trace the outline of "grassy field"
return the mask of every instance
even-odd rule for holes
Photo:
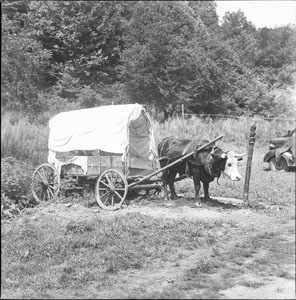
[[[121,215],[114,213],[106,217],[100,214],[94,216],[90,211],[96,206],[92,193],[82,196],[74,194],[68,197],[61,197],[54,203],[47,203],[24,213],[13,221],[3,223],[1,229],[2,240],[1,287],[6,297],[17,298],[148,298],[221,298],[221,291],[235,286],[238,279],[243,287],[258,288],[265,285],[258,278],[272,274],[288,281],[294,278],[285,266],[293,264],[295,257],[295,244],[290,239],[286,240],[283,234],[289,229],[290,238],[296,234],[293,230],[295,203],[295,174],[282,172],[275,173],[262,171],[261,155],[255,155],[251,179],[250,199],[251,209],[255,219],[251,222],[240,219],[241,224],[228,218],[231,209],[208,207],[205,213],[216,211],[220,214],[217,220],[201,218],[189,219],[185,214],[180,218],[170,219],[170,210],[167,218],[156,217],[138,212],[130,212],[125,207],[126,214]],[[210,185],[210,196],[242,197],[243,181],[234,183],[221,178],[219,186],[215,182]],[[186,179],[177,184],[177,193],[182,193],[184,201],[192,202],[194,193],[192,180]],[[143,197],[137,206],[153,210],[153,205],[162,211],[162,206],[157,205],[157,196]],[[145,280],[132,284],[135,279],[149,276],[163,279],[166,285],[155,289],[152,282]],[[67,202],[75,207],[75,214],[67,216],[67,211],[63,211]],[[256,280],[245,277],[251,272],[259,276]],[[275,217],[271,220],[263,226],[264,220],[269,214]],[[259,207],[258,202],[266,204],[268,209]],[[84,215],[78,219],[78,212],[83,210]],[[287,223],[292,225],[287,229],[282,228]],[[245,167],[242,166],[240,170],[243,176]],[[179,210],[187,207],[180,203]],[[41,211],[45,207],[49,207],[47,212]],[[161,274],[168,269],[165,275]],[[172,214],[176,209],[172,208]]]
[[[168,208],[160,196],[152,195],[138,198],[120,211],[107,213],[96,211],[97,206],[91,191],[84,191],[83,195],[62,193],[54,203],[46,203],[18,212],[18,216],[7,221],[2,220],[1,233],[1,284],[2,298],[46,299],[51,298],[143,298],[185,298],[206,299],[223,297],[223,291],[238,286],[258,291],[274,278],[288,282],[296,279],[291,270],[295,264],[295,172],[268,172],[263,170],[263,158],[269,136],[291,129],[289,123],[276,128],[274,124],[261,121],[258,125],[250,185],[249,205],[241,209],[204,205],[202,209],[190,209],[194,194],[192,179],[186,179],[176,184],[176,191],[183,197]],[[33,165],[46,161],[47,127],[31,125],[28,120],[8,117],[2,118],[1,152],[3,156],[16,156],[12,159],[3,158],[5,178],[1,179],[1,193],[3,185],[10,191],[15,187],[19,188],[13,195],[25,195]],[[217,143],[225,149],[246,152],[246,141],[248,134],[245,129],[244,120],[221,120],[178,119],[160,123],[153,122],[157,142],[164,137],[170,135],[192,138],[198,137],[210,139],[222,134],[225,138]],[[221,176],[218,186],[216,181],[210,184],[210,196],[242,198],[244,181],[232,182]],[[245,161],[239,170],[244,180],[246,166]],[[1,201],[2,207],[6,198],[2,194]],[[21,166],[17,159],[25,160]]]
[[[24,215],[16,221],[3,224],[1,229],[2,239],[1,288],[4,298],[25,298],[29,299],[66,298],[70,299],[93,298],[154,298],[193,298],[198,299],[221,298],[221,291],[235,286],[238,281],[240,285],[257,288],[265,284],[259,278],[273,276],[293,280],[293,275],[290,271],[295,261],[295,241],[291,240],[294,234],[295,218],[283,208],[285,222],[291,225],[286,229],[273,219],[263,226],[266,211],[259,213],[252,212],[257,221],[247,223],[241,215],[240,223],[229,219],[206,220],[197,217],[193,220],[186,218],[186,213],[181,219],[159,218],[141,213],[128,212],[124,215],[113,214],[107,218],[100,214],[94,216],[89,209],[79,220],[76,212],[70,219],[66,211],[59,215],[62,206],[50,204],[47,214],[40,209]],[[153,278],[163,282],[157,289]],[[220,217],[227,213],[228,218],[230,211],[220,211]],[[248,277],[249,273],[256,274],[256,280]],[[79,204],[74,212],[82,210]]]

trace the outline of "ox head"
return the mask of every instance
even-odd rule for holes
[[[243,154],[235,154],[235,152],[231,151],[225,152],[223,151],[219,148],[215,148],[213,152],[211,153],[212,157],[216,160],[219,165],[219,168],[222,172],[225,175],[229,178],[234,181],[237,181],[241,179],[241,176],[238,171],[238,161],[242,160],[245,153]]]

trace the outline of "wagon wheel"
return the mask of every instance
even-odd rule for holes
[[[97,180],[95,188],[95,192],[96,200],[99,206],[104,209],[111,210],[119,209],[125,199],[128,191],[128,183],[125,177],[122,172],[116,169],[109,168],[102,172]]]
[[[272,157],[269,162],[270,170],[274,171],[276,170],[280,171],[281,170],[287,171],[288,170],[288,166],[286,161],[282,156],[277,162],[275,158],[276,157]]]
[[[42,201],[40,200],[46,201],[54,199],[57,195],[59,191],[60,185],[60,177],[55,167],[47,163],[45,163],[37,167],[33,174],[32,183],[31,188],[34,199],[38,202]]]

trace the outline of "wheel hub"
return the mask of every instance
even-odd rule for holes
[[[280,160],[276,162],[276,168],[280,170],[284,168],[284,165],[281,158]]]
[[[48,187],[49,184],[47,180],[44,180],[43,183],[44,187]]]
[[[114,192],[115,190],[115,188],[113,184],[114,183],[110,183],[110,187],[109,185],[111,191]]]

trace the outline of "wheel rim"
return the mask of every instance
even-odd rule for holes
[[[54,167],[49,164],[43,164],[37,168],[33,174],[32,186],[31,186],[33,197],[34,197],[36,201],[48,201],[54,199],[57,195],[59,191],[60,185],[60,178],[57,171]]]
[[[104,171],[99,177],[96,184],[96,198],[98,205],[102,208],[110,210],[114,210],[119,208],[125,199],[127,194],[128,186],[127,180],[124,176],[119,170],[115,169],[108,169]]]
[[[278,170],[284,170],[286,168],[286,164],[285,160],[281,157],[278,161],[275,162],[275,168]]]

